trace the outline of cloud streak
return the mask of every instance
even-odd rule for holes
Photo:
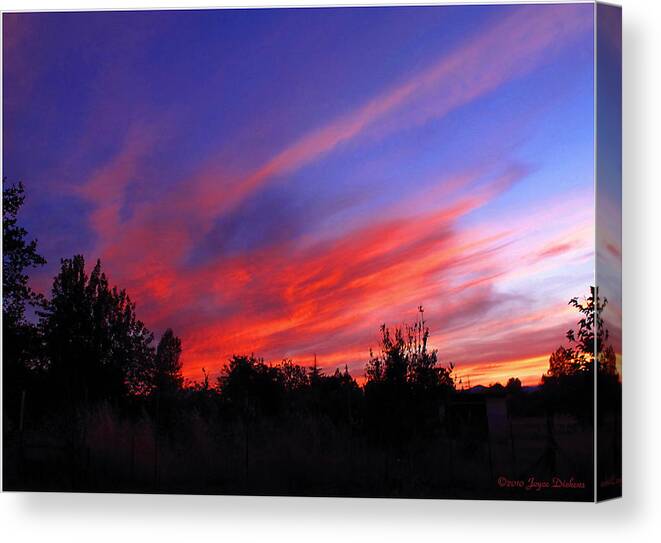
[[[568,46],[592,25],[591,19],[585,16],[584,10],[577,10],[573,16],[568,16],[567,6],[528,6],[520,9],[503,21],[490,27],[451,53],[440,58],[428,68],[374,97],[363,105],[328,124],[312,130],[278,153],[266,163],[244,178],[228,183],[213,167],[201,177],[199,189],[202,193],[196,202],[196,208],[214,215],[228,211],[272,180],[301,168],[331,152],[342,144],[358,138],[370,128],[413,101],[417,102],[415,111],[399,118],[395,125],[388,126],[388,132],[401,130],[414,123],[422,123],[431,118],[439,118],[544,63],[558,50]]]

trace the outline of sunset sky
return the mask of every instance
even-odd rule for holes
[[[273,363],[285,358],[330,369],[346,365],[360,379],[371,347],[377,347],[379,325],[411,322],[422,304],[441,363],[453,362],[462,378],[484,385],[518,375],[525,384],[536,384],[576,316],[566,302],[585,293],[594,281],[593,104],[593,5],[567,5],[146,12],[8,14],[4,15],[4,176],[24,182],[28,193],[22,220],[49,263],[33,276],[35,287],[46,293],[62,259],[82,252],[90,264],[100,257],[112,284],[125,288],[137,304],[138,315],[157,335],[170,326],[182,338],[184,371],[187,378],[200,379],[202,367],[215,374],[232,353],[254,353]]]

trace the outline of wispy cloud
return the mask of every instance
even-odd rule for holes
[[[285,148],[247,177],[227,183],[212,170],[203,175],[204,208],[212,214],[220,213],[234,206],[275,177],[289,173],[306,165],[343,144],[359,137],[368,129],[415,100],[414,110],[397,119],[396,124],[388,126],[388,131],[402,130],[413,123],[421,123],[431,118],[439,118],[544,63],[556,52],[571,45],[572,40],[591,27],[592,22],[584,10],[577,10],[573,16],[567,12],[567,6],[530,6],[522,8],[502,22],[488,27],[451,53],[443,56],[426,69],[376,96],[363,105],[328,124],[312,130]]]

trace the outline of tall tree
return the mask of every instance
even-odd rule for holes
[[[554,378],[593,372],[596,362],[599,370],[611,374],[616,372],[615,365],[615,356],[612,346],[608,344],[609,332],[603,320],[602,313],[608,302],[607,298],[600,299],[597,287],[590,287],[590,295],[582,299],[575,297],[569,301],[569,305],[578,310],[580,316],[576,327],[567,331],[566,336],[569,346],[560,346],[550,357],[547,376]]]
[[[600,380],[606,380],[609,386],[613,384],[617,389],[617,373],[615,363],[615,354],[608,342],[609,334],[602,317],[602,313],[607,304],[607,299],[601,298],[597,287],[590,287],[589,295],[581,299],[577,297],[571,299],[568,304],[578,310],[579,318],[576,327],[567,331],[566,336],[569,345],[560,346],[550,355],[548,372],[542,376],[542,384],[548,408],[552,411],[563,411],[573,414],[586,423],[592,423],[593,408],[595,369]]]
[[[42,297],[31,289],[27,272],[28,268],[35,268],[43,265],[47,262],[37,251],[37,239],[27,240],[27,231],[18,224],[18,214],[25,201],[24,186],[20,183],[3,188],[3,320],[7,326],[18,326],[26,324],[25,319],[25,311],[27,306],[39,305],[42,301]]]
[[[37,239],[27,240],[27,230],[19,225],[19,213],[25,201],[24,185],[20,184],[3,187],[3,298],[2,302],[3,320],[2,330],[3,370],[3,405],[5,414],[16,420],[20,407],[24,402],[20,398],[34,383],[34,369],[39,366],[42,359],[41,342],[37,327],[26,316],[26,309],[42,306],[43,297],[30,288],[28,270],[44,265],[46,261],[37,251]]]
[[[157,347],[154,362],[154,389],[162,396],[175,394],[183,386],[182,365],[180,359],[182,349],[180,340],[169,327],[162,336]]]
[[[602,313],[608,302],[606,298],[600,299],[597,287],[591,286],[590,295],[583,300],[576,297],[569,300],[569,305],[577,309],[581,316],[576,330],[571,329],[567,332],[566,336],[572,346],[574,364],[582,371],[593,369],[597,353],[603,352],[605,344],[608,339],[609,333],[603,322]]]
[[[85,262],[82,255],[77,255],[70,259],[63,259],[59,274],[55,277],[52,288],[51,299],[40,314],[40,324],[43,331],[52,377],[72,401],[79,401],[84,399],[117,398],[128,393],[143,393],[149,390],[151,383],[150,369],[153,364],[152,334],[136,316],[134,304],[124,290],[110,287],[99,260],[88,277],[85,271]]]

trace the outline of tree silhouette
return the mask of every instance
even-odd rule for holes
[[[85,260],[80,254],[70,259],[62,259],[60,272],[54,279],[50,300],[40,315],[40,326],[43,331],[50,373],[55,382],[71,401],[92,400],[107,398],[121,398],[129,392],[138,394],[146,392],[153,386],[150,377],[154,354],[151,345],[153,336],[135,315],[135,306],[123,289],[111,288],[98,260],[89,277],[85,271]]]
[[[602,389],[617,387],[617,375],[615,354],[611,345],[607,344],[609,333],[602,317],[602,313],[607,304],[607,299],[600,299],[597,287],[590,287],[590,294],[582,299],[575,297],[569,301],[569,305],[577,309],[580,316],[575,329],[568,330],[566,334],[569,345],[560,346],[550,355],[548,372],[542,376],[542,384],[546,397],[548,408],[552,411],[563,411],[572,413],[585,422],[591,421],[594,407],[593,398],[595,369]]]
[[[577,297],[572,298],[568,303],[579,311],[580,317],[576,329],[567,330],[566,337],[569,342],[569,346],[560,346],[550,357],[547,377],[558,378],[583,374],[593,372],[596,364],[599,370],[608,374],[616,374],[615,359],[615,354],[611,345],[607,344],[609,333],[601,315],[608,302],[606,298],[602,300],[599,296],[597,287],[591,287],[589,296],[581,300]]]
[[[284,386],[281,374],[277,369],[264,363],[263,359],[257,358],[253,355],[247,356],[240,356],[234,355],[218,377],[218,383],[222,396],[223,401],[228,407],[246,418],[252,418],[258,414],[276,414],[280,408]]]
[[[604,326],[601,314],[607,303],[607,299],[600,300],[597,287],[590,287],[590,295],[581,302],[577,297],[571,299],[569,304],[578,310],[582,316],[578,323],[578,329],[567,331],[567,338],[573,347],[573,356],[574,364],[582,371],[593,367],[596,353],[600,353],[603,349],[604,343],[608,338],[608,332]]]
[[[308,374],[304,368],[296,364],[295,365],[291,359],[285,359],[281,364],[279,368],[285,389],[290,393],[302,390],[305,387],[309,385],[309,379]]]
[[[19,225],[18,216],[25,199],[24,185],[20,184],[3,187],[3,295],[2,308],[3,312],[2,335],[3,365],[3,405],[4,413],[17,417],[24,409],[26,391],[41,381],[41,368],[43,359],[41,349],[41,339],[37,327],[26,316],[26,310],[41,307],[44,298],[29,286],[28,270],[41,266],[47,262],[37,251],[37,240],[27,240],[27,231]]]
[[[381,353],[376,356],[370,350],[370,359],[366,367],[366,377],[368,382],[376,383],[383,382],[398,386],[403,386],[407,384],[424,389],[433,389],[439,387],[454,388],[454,381],[452,376],[453,366],[443,367],[438,364],[438,350],[429,350],[428,343],[430,331],[424,318],[424,311],[421,305],[418,309],[417,319],[413,325],[406,325],[402,328],[396,328],[392,331],[384,324],[380,327],[381,335],[380,341]]]
[[[3,321],[6,326],[15,327],[26,325],[25,312],[27,306],[37,306],[42,303],[43,297],[32,290],[28,283],[29,278],[26,272],[29,268],[35,268],[43,265],[47,262],[37,251],[37,240],[26,241],[27,231],[18,224],[18,214],[25,200],[24,186],[20,183],[3,189]]]
[[[564,346],[559,346],[551,355],[549,359],[549,368],[547,374],[550,377],[559,378],[561,377],[574,375],[586,370],[583,368],[584,364],[582,360],[578,363],[576,363],[573,350]]]
[[[437,430],[439,409],[450,393],[454,392],[453,365],[445,367],[438,365],[438,354],[436,350],[429,350],[428,343],[430,332],[425,320],[423,307],[419,307],[417,319],[414,324],[396,328],[392,332],[385,324],[380,327],[380,354],[376,355],[371,351],[365,374],[367,381],[365,385],[366,417],[369,430],[380,440],[384,440],[392,446],[407,442],[415,433],[424,434]]]
[[[154,373],[153,382],[154,390],[162,396],[169,396],[174,394],[181,389],[183,384],[182,367],[180,359],[182,349],[180,340],[169,327],[162,336],[157,347],[154,359]]]
[[[299,405],[299,409],[312,413],[319,417],[326,417],[335,422],[354,422],[359,416],[357,412],[362,396],[358,385],[349,372],[347,367],[341,372],[338,367],[332,374],[326,374],[322,369],[318,367],[316,363],[308,369],[308,386],[303,389],[302,400]]]
[[[510,377],[505,386],[506,391],[511,394],[516,394],[520,392],[522,388],[522,384],[519,378]]]

